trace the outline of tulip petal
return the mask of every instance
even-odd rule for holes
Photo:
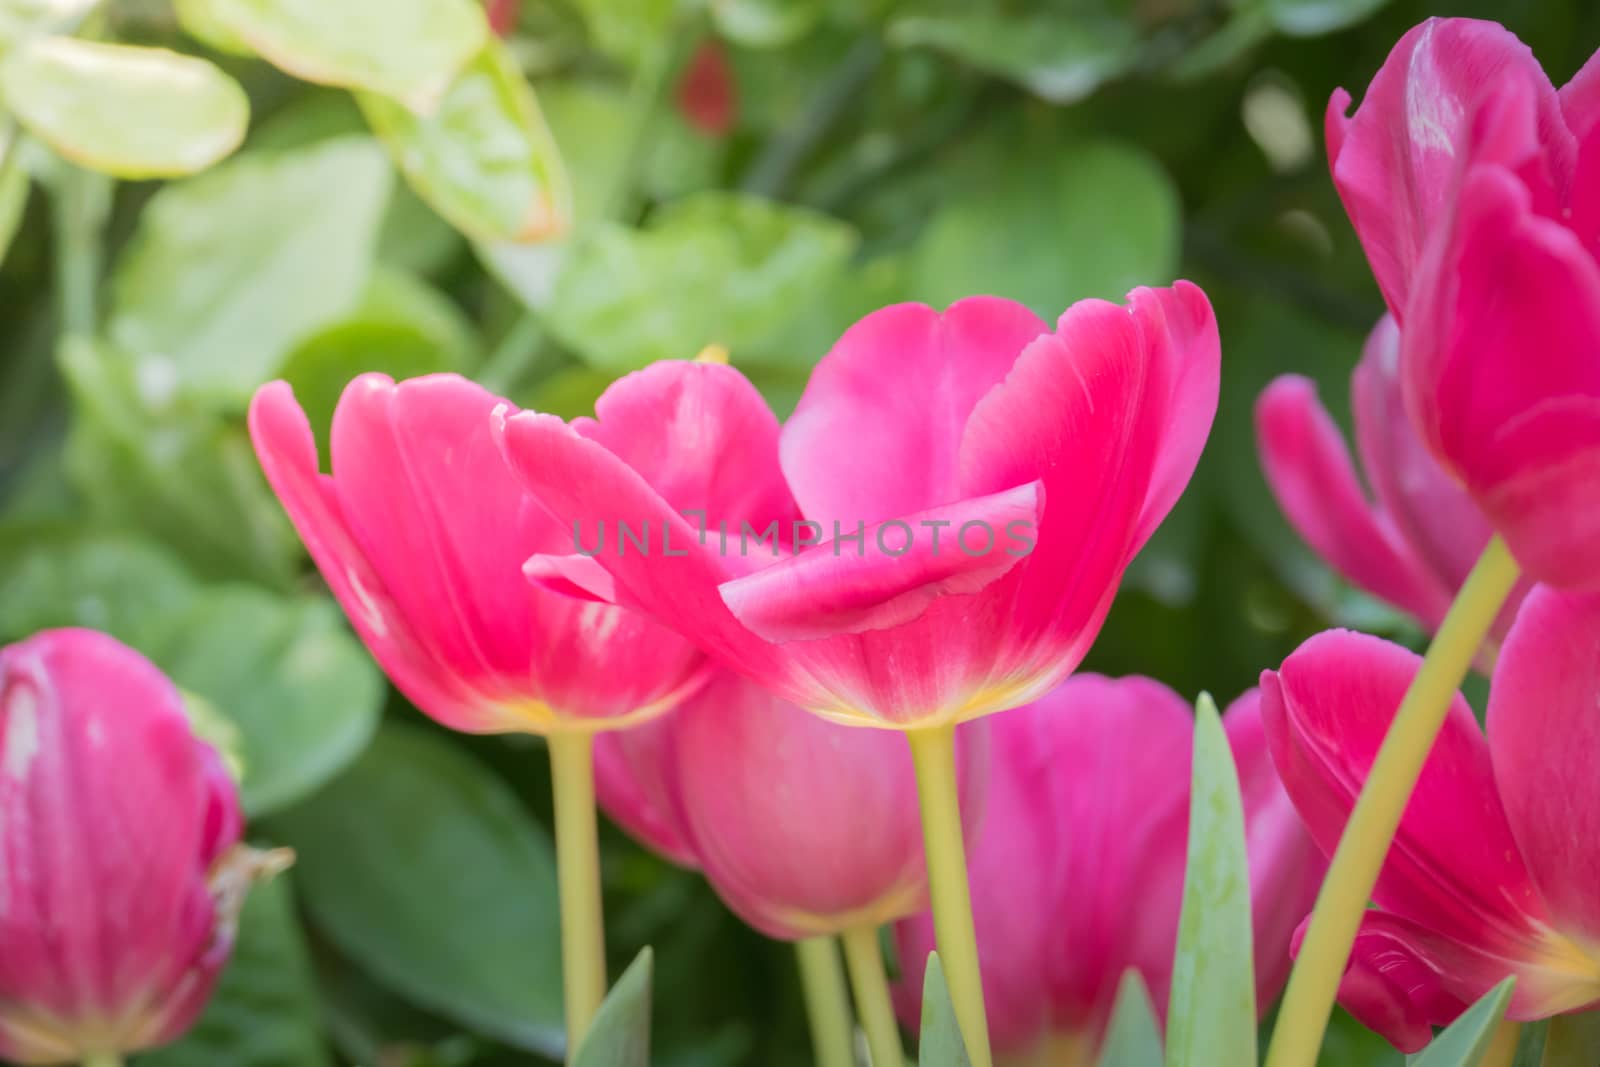
[[[672,758],[674,714],[668,714],[626,729],[601,732],[595,737],[593,756],[597,802],[609,817],[643,845],[676,865],[688,868],[699,866],[678,819],[667,786],[667,761]]]
[[[1459,156],[1464,153],[1474,106],[1485,87],[1517,78],[1525,81],[1537,102],[1539,142],[1571,146],[1554,90],[1529,48],[1498,24],[1465,19],[1429,19],[1408,32],[1394,47],[1354,115],[1347,119],[1334,109],[1348,102],[1348,95],[1337,93],[1329,109],[1328,138],[1334,180],[1391,311],[1404,317],[1412,282],[1429,235],[1438,224],[1454,186]]]
[[[860,538],[850,549],[840,539],[827,542],[720,587],[723,600],[740,622],[768,641],[810,640],[839,634],[888,629],[915,619],[942,597],[977,593],[1019,563],[1031,542],[1043,501],[1037,481],[1009,491],[930,510],[858,531]],[[1009,531],[1025,530],[1027,542],[1016,540]]]
[[[1487,743],[1463,698],[1456,696],[1407,806],[1372,897],[1387,910],[1426,925],[1440,933],[1509,957],[1522,954],[1545,912],[1521,858],[1494,785]],[[1333,630],[1311,637],[1285,661],[1280,671],[1262,676],[1262,713],[1273,758],[1285,787],[1315,841],[1331,855],[1396,710],[1419,665],[1420,657],[1398,646],[1363,634]]]
[[[870,314],[851,327],[815,368],[800,402],[782,432],[783,469],[805,514],[829,530],[836,521],[847,529],[948,504],[961,498],[959,447],[964,426],[980,399],[1003,379],[1025,347],[1049,328],[1022,304],[994,297],[975,297],[954,303],[942,314],[922,304],[898,304]]]
[[[1432,1040],[1434,1025],[1446,1025],[1465,1010],[1471,1002],[1446,990],[1446,974],[1476,974],[1486,990],[1504,977],[1504,966],[1463,944],[1438,935],[1414,923],[1383,912],[1369,911],[1362,921],[1338,994],[1339,1003],[1365,1026],[1381,1035],[1399,1050],[1408,1054],[1418,1052]]]
[[[1277,378],[1261,395],[1255,408],[1258,446],[1265,475],[1287,519],[1304,540],[1342,576],[1355,585],[1403,609],[1430,626],[1442,618],[1453,592],[1442,588],[1397,533],[1387,516],[1373,508],[1364,494],[1341,433],[1318,398],[1313,382],[1295,374]]]
[[[1495,776],[1513,832],[1556,926],[1600,944],[1600,899],[1594,889],[1600,882],[1600,777],[1595,774],[1595,759],[1600,750],[1600,718],[1594,702],[1600,690],[1600,594],[1567,594],[1542,586],[1528,596],[1502,648],[1493,681],[1487,723]]]
[[[1595,255],[1600,256],[1600,52],[1595,52],[1570,82],[1560,90],[1559,97],[1566,123],[1578,141],[1578,163],[1571,190],[1571,225]]]

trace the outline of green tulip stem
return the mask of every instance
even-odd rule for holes
[[[578,730],[558,730],[547,737],[552,773],[562,947],[565,1014],[567,1031],[567,1063],[571,1062],[605,996],[607,983],[593,764],[593,734]]]
[[[818,936],[796,942],[795,948],[817,1067],[854,1067],[853,1030],[849,1001],[837,945],[832,937]]]
[[[876,926],[869,925],[849,930],[840,935],[859,1017],[866,1034],[872,1067],[904,1067],[904,1053],[894,1012]]]

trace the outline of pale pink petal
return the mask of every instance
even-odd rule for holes
[[[1038,482],[1008,491],[933,509],[854,531],[854,541],[831,540],[720,587],[723,600],[741,623],[769,641],[809,640],[838,634],[887,629],[914,620],[941,598],[978,592],[1018,564],[1031,546],[1043,502]]]
[[[1277,378],[1260,396],[1256,408],[1258,448],[1266,478],[1291,525],[1302,538],[1342,576],[1353,584],[1405,610],[1431,626],[1441,618],[1454,592],[1441,587],[1394,529],[1393,524],[1366,499],[1341,433],[1317,396],[1313,382],[1296,374]]]
[[[698,863],[680,825],[668,789],[668,762],[673,756],[673,712],[626,729],[601,732],[595,737],[593,758],[597,802],[607,815],[643,845],[678,866],[694,868]]]
[[[977,402],[1005,377],[1025,347],[1049,328],[1021,304],[993,297],[976,297],[955,303],[942,314],[920,303],[895,305],[870,314],[851,327],[815,369],[795,412],[783,429],[783,468],[806,516],[830,528],[837,521],[846,529],[955,502],[961,498],[959,446],[963,429]]]
[[[1523,951],[1545,914],[1496,794],[1487,743],[1463,698],[1456,696],[1407,806],[1372,898],[1386,909],[1491,952],[1514,955]],[[1310,638],[1277,671],[1262,676],[1262,714],[1274,760],[1285,787],[1315,841],[1331,855],[1396,710],[1421,661],[1414,653],[1377,638],[1346,631],[1328,631]]]

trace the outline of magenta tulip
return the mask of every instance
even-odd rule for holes
[[[1035,703],[992,720],[993,761],[985,817],[971,855],[973,905],[994,1046],[1003,1059],[1088,1067],[1100,1043],[1122,974],[1130,967],[1140,971],[1158,1006],[1164,1006],[1171,979],[1185,865],[1193,720],[1186,700],[1149,679],[1079,675]],[[1223,718],[1239,770],[1246,812],[1259,1001],[1264,1011],[1287,978],[1290,937],[1312,904],[1325,865],[1276,779],[1262,732],[1257,694],[1253,691],[1236,701]],[[921,914],[896,928],[905,976],[897,997],[902,1016],[914,1026],[919,1012],[923,966],[934,941],[931,918]]]
[[[0,1057],[21,1064],[60,1064],[136,1051],[174,1041],[195,1022],[232,950],[233,932],[252,853],[238,844],[243,825],[236,790],[216,752],[193,736],[177,689],[142,656],[99,632],[69,629],[49,631],[0,649]]]
[[[1339,998],[1350,1011],[1405,1052],[1418,1050],[1432,1037],[1432,1026],[1448,1023],[1508,974],[1517,978],[1508,1017],[1528,1021],[1600,1003],[1600,826],[1600,722],[1594,715],[1595,692],[1600,692],[1600,597],[1538,587],[1527,597],[1503,645],[1492,681],[1486,736],[1458,694],[1411,798],[1372,896],[1378,907],[1366,912]],[[1275,763],[1311,834],[1325,851],[1334,847],[1397,706],[1421,661],[1405,649],[1365,635],[1333,630],[1310,639],[1274,673],[1263,675],[1263,713]]]
[[[1220,367],[1212,309],[1199,289],[1183,282],[1168,290],[1135,290],[1127,307],[1087,300],[1068,309],[1053,331],[1018,303],[973,297],[941,313],[914,303],[885,308],[854,325],[817,367],[793,417],[783,429],[749,381],[727,366],[666,362],[620,380],[599,400],[598,419],[573,422],[527,412],[500,420],[503,444],[518,476],[573,529],[563,552],[531,561],[535,580],[641,608],[788,700],[838,721],[910,729],[962,721],[1027,702],[1049,690],[1076,666],[1096,635],[1127,564],[1173,505],[1192,472],[1214,415]],[[719,509],[708,494],[738,488]],[[663,471],[660,456],[693,457]]]
[[[1493,532],[1486,517],[1430,454],[1406,419],[1398,376],[1400,336],[1392,317],[1386,315],[1372,332],[1352,377],[1351,391],[1357,449],[1370,493],[1364,487],[1337,425],[1318,398],[1313,382],[1299,375],[1282,375],[1263,392],[1256,406],[1257,437],[1263,469],[1282,510],[1299,535],[1348,582],[1408,613],[1429,631],[1436,628]],[[1525,589],[1510,597],[1495,628],[1496,637],[1503,637]]]
[[[1413,28],[1396,46],[1353,117],[1343,116],[1349,97],[1338,92],[1329,107],[1328,138],[1335,179],[1387,301],[1402,326],[1401,380],[1406,409],[1424,444],[1473,498],[1530,576],[1567,588],[1600,587],[1600,557],[1589,549],[1600,536],[1600,514],[1590,490],[1600,473],[1600,165],[1600,59],[1592,59],[1559,94],[1524,44],[1494,23],[1434,19]]]
[[[313,435],[286,382],[263,386],[250,408],[250,428],[261,465],[319,568],[362,639],[391,679],[421,710],[449,727],[474,733],[624,726],[666,709],[704,679],[704,659],[692,646],[652,621],[610,606],[529,588],[521,573],[524,561],[536,554],[568,549],[566,527],[545,513],[513,478],[489,432],[490,414],[501,401],[480,387],[455,375],[433,375],[396,384],[383,375],[367,374],[348,385],[335,412],[331,435],[331,475],[320,474]]]
[[[596,739],[597,791],[602,808],[648,846],[681,865],[698,867],[730,908],[754,928],[774,938],[793,940],[872,927],[912,914],[926,905],[926,877],[912,761],[903,740],[889,732],[857,729],[822,720],[735,675],[722,673],[671,713],[636,729],[612,733]],[[963,727],[957,748],[969,827],[979,818],[988,754],[985,724]]]

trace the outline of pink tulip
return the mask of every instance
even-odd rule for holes
[[[703,680],[704,660],[689,644],[649,620],[613,607],[529,588],[520,571],[526,558],[539,553],[567,550],[565,528],[533,501],[511,475],[489,432],[489,414],[501,401],[480,387],[455,375],[433,375],[396,384],[383,375],[367,374],[347,386],[332,421],[330,475],[321,475],[312,432],[287,383],[274,382],[260,389],[250,408],[250,431],[262,466],[316,563],[366,645],[397,686],[422,710],[448,727],[470,732],[536,732],[588,724],[625,725],[665,710]]]
[[[1400,334],[1391,316],[1385,316],[1371,333],[1351,380],[1356,445],[1371,493],[1364,488],[1337,425],[1317,397],[1315,384],[1300,375],[1285,375],[1272,382],[1256,403],[1258,447],[1266,477],[1292,527],[1347,581],[1409,614],[1430,631],[1436,628],[1492,534],[1489,522],[1463,489],[1454,483],[1424,446],[1405,416],[1398,373]],[[1508,628],[1525,587],[1509,599],[1494,630],[1499,638]]]
[[[1471,495],[1530,576],[1571,589],[1600,587],[1600,557],[1588,549],[1600,535],[1600,514],[1589,491],[1600,472],[1600,140],[1600,59],[1594,59],[1558,94],[1526,46],[1496,23],[1434,19],[1417,26],[1398,43],[1352,118],[1343,115],[1349,96],[1336,93],[1328,114],[1328,139],[1334,178],[1402,333],[1401,380],[1406,409],[1424,444]]]
[[[1160,1008],[1165,1005],[1171,978],[1185,866],[1193,718],[1184,699],[1151,679],[1079,675],[1028,707],[1001,716],[992,723],[993,762],[985,818],[970,857],[974,914],[994,1049],[1025,1063],[1048,1047],[1052,1064],[1071,1067],[1093,1063],[1124,970],[1137,968]],[[1325,865],[1277,781],[1266,747],[1255,690],[1236,701],[1223,718],[1239,771],[1246,812],[1259,1003],[1265,1011],[1287,978],[1290,937],[1312,904]],[[932,919],[924,913],[897,926],[904,977],[896,996],[901,1014],[914,1027],[919,1013],[923,967],[934,942]]]
[[[914,303],[883,308],[852,327],[816,369],[794,416],[783,429],[749,381],[727,366],[664,362],[620,380],[599,400],[597,421],[522,414],[500,420],[503,443],[517,475],[576,531],[564,551],[529,562],[534,579],[643,609],[792,702],[841,722],[909,728],[961,721],[1027,702],[1052,688],[1076,666],[1095,637],[1127,564],[1172,506],[1192,473],[1215,411],[1219,369],[1218,338],[1210,307],[1199,289],[1181,282],[1170,290],[1135,290],[1127,307],[1085,300],[1066,311],[1054,332],[1019,304],[994,298],[965,299],[941,313]],[[743,496],[718,509],[706,496],[733,487]],[[617,537],[645,531],[647,552]],[[662,472],[662,457],[688,457]],[[571,555],[576,540],[592,555]]]
[[[143,657],[100,632],[68,629],[43,632],[0,650],[0,1057],[21,1064],[59,1064],[157,1046],[179,1038],[199,1015],[230,952],[249,850],[237,845],[243,825],[236,790],[215,751],[193,737],[178,690]]]
[[[1494,674],[1485,735],[1458,694],[1408,805],[1372,896],[1378,907],[1366,913],[1339,999],[1354,1015],[1405,1051],[1417,1051],[1432,1037],[1431,1026],[1446,1024],[1508,974],[1518,977],[1508,1017],[1524,1021],[1586,1008],[1600,1001],[1600,796],[1600,723],[1593,711],[1600,675],[1600,597],[1538,587],[1527,597],[1502,649]],[[1289,793],[1319,846],[1332,852],[1397,706],[1421,663],[1410,651],[1366,635],[1331,630],[1310,639],[1263,682],[1263,713],[1274,758]]]
[[[728,906],[754,928],[774,938],[792,940],[879,925],[902,917],[926,906],[926,877],[911,755],[901,739],[886,731],[857,729],[821,720],[735,675],[722,673],[670,714],[637,728],[596,738],[597,792],[603,809],[648,846],[684,866],[699,867]],[[978,817],[987,756],[987,728],[978,723],[962,729],[958,752],[969,823]]]

